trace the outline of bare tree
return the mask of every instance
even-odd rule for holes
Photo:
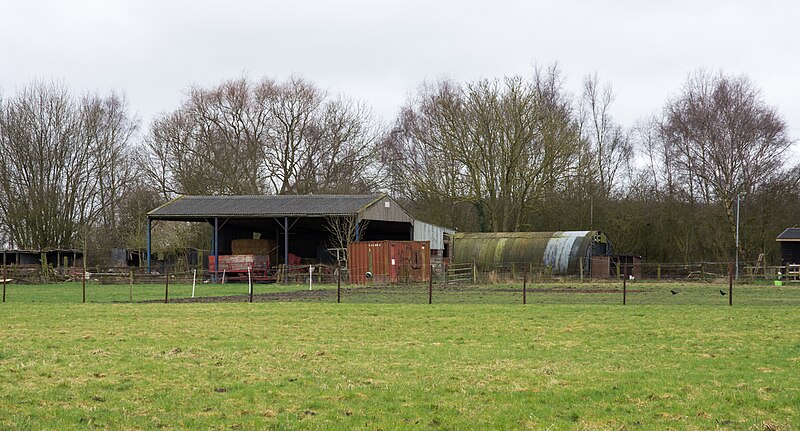
[[[167,196],[175,194],[259,194],[264,192],[266,173],[261,163],[263,159],[263,145],[267,130],[267,118],[262,109],[264,102],[260,94],[245,78],[225,82],[210,90],[194,87],[189,90],[188,98],[179,109],[155,120],[147,140],[149,152],[146,167],[149,176],[157,182]]]
[[[377,165],[373,157],[377,131],[367,109],[342,98],[328,101],[326,94],[311,83],[298,77],[293,77],[285,82],[266,79],[253,83],[244,78],[226,82],[211,89],[191,88],[189,97],[179,109],[155,120],[147,140],[148,155],[145,171],[161,188],[166,198],[178,194],[193,194],[336,193],[373,191],[376,187]]]
[[[516,76],[499,81],[484,80],[460,86],[448,81],[422,87],[418,96],[404,110],[389,144],[398,162],[405,153],[404,181],[413,193],[446,197],[454,203],[467,201],[474,207],[481,231],[517,230],[535,203],[554,191],[565,178],[574,173],[576,157],[581,148],[577,124],[572,115],[569,100],[562,95],[557,69],[553,68],[546,71],[538,70],[532,82]]]
[[[584,79],[581,109],[581,118],[584,137],[589,144],[590,158],[594,161],[591,174],[596,178],[601,197],[606,198],[611,195],[619,178],[620,169],[633,157],[633,146],[628,133],[624,131],[620,125],[615,122],[609,111],[614,98],[610,84],[601,85],[596,74],[588,76]]]
[[[784,154],[791,144],[784,121],[775,109],[764,102],[759,91],[746,76],[735,77],[697,72],[689,77],[681,93],[666,104],[659,133],[665,148],[664,157],[669,157],[678,185],[690,200],[708,203],[717,203],[722,206],[729,226],[732,244],[736,229],[735,200],[740,193],[756,190],[783,171],[785,164]]]
[[[334,249],[346,251],[349,244],[360,240],[366,231],[368,220],[359,220],[356,215],[344,215],[340,216],[325,216],[324,223],[325,230],[329,233],[330,245]]]
[[[77,100],[64,86],[55,83],[33,82],[0,106],[0,208],[10,240],[18,247],[45,248],[71,246],[78,232],[90,224],[115,227],[118,199],[131,175],[127,153],[127,146],[137,124],[129,117],[124,98],[113,94],[107,97],[89,96]]]

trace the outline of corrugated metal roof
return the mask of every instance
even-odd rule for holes
[[[787,228],[777,237],[776,241],[800,241],[800,228]]]
[[[355,214],[382,198],[385,194],[373,194],[369,195],[278,195],[266,196],[262,195],[236,196],[182,196],[149,212],[148,216],[154,219],[167,218],[238,217],[306,216],[343,215]]]

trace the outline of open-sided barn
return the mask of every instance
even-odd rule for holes
[[[430,241],[432,245],[444,248],[444,236],[449,230],[417,221],[408,214],[387,194],[365,195],[289,195],[267,196],[182,196],[148,213],[148,271],[151,258],[151,242],[152,222],[160,220],[208,223],[212,230],[212,248],[209,268],[219,272],[221,256],[237,254],[236,246],[242,247],[246,254],[257,253],[270,256],[271,264],[292,264],[301,259],[312,259],[323,264],[336,261],[336,246],[331,237],[336,235],[330,225],[336,220],[349,219],[358,226],[355,230],[358,241]]]

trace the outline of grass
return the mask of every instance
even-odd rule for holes
[[[0,429],[569,429],[592,430],[671,429],[788,430],[800,423],[800,317],[793,306],[781,305],[758,289],[738,296],[765,299],[769,305],[725,306],[715,303],[690,303],[710,296],[702,285],[680,285],[676,300],[686,294],[691,302],[676,305],[579,303],[522,304],[482,303],[419,304],[397,303],[215,303],[207,304],[75,303],[74,286],[59,301],[37,301],[39,292],[16,293],[15,301],[0,305]],[[567,294],[570,298],[604,294],[539,293],[546,298]],[[656,296],[676,286],[650,285]]]

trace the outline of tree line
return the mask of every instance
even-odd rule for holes
[[[774,237],[784,228],[796,224],[800,206],[800,165],[789,157],[792,141],[785,121],[748,77],[694,71],[657,113],[626,129],[611,114],[615,93],[595,74],[584,77],[579,95],[569,93],[558,67],[535,68],[530,75],[460,82],[445,79],[420,84],[388,126],[377,121],[366,104],[324,90],[297,75],[283,80],[237,78],[209,87],[190,87],[178,106],[144,125],[131,114],[126,98],[118,93],[75,95],[62,83],[33,81],[9,98],[0,98],[0,243],[19,249],[69,248],[78,246],[143,248],[146,212],[181,194],[356,194],[387,191],[419,219],[465,231],[605,230],[619,251],[641,254],[645,259],[670,263],[730,260],[735,252],[747,261],[763,253],[775,264],[779,257]],[[193,246],[207,249],[208,232],[180,225],[160,236],[160,248]],[[736,250],[737,201],[740,205],[740,248]]]

